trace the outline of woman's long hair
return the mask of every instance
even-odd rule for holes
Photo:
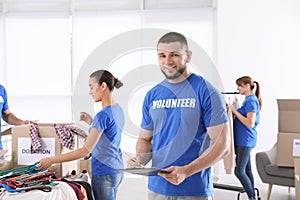
[[[255,94],[257,96],[260,106],[260,111],[262,108],[262,104],[261,91],[260,86],[258,82],[253,80],[250,76],[244,76],[242,77],[241,77],[236,80],[236,84],[239,86],[247,84],[251,85],[250,86],[251,91],[253,91],[255,87]],[[255,86],[256,84],[256,88]]]

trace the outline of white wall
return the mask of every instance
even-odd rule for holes
[[[4,31],[0,31],[0,44],[3,44],[0,47],[0,67],[1,71],[0,76],[0,80],[5,80],[6,72],[7,71],[5,71],[3,66],[5,66],[5,47],[6,47]],[[4,24],[4,17],[2,13],[0,13],[0,30],[4,30],[5,25]]]
[[[296,99],[300,99],[300,92],[298,88],[300,58],[300,1],[296,0],[288,0],[284,1],[278,0],[228,0],[224,1],[218,1],[217,18],[217,65],[223,81],[224,88],[229,91],[236,89],[235,80],[239,77],[245,75],[249,75],[260,83],[263,101],[263,108],[261,118],[261,122],[258,128],[258,144],[252,153],[253,170],[256,183],[262,183],[256,171],[255,160],[255,153],[261,151],[271,148],[273,144],[277,141],[278,125],[278,114],[277,99],[291,98]],[[237,178],[232,181],[238,183]]]
[[[224,1],[218,1],[217,34],[218,40],[217,55],[218,68],[222,76],[224,87],[228,90],[236,89],[235,80],[242,75],[250,75],[261,84],[262,92],[262,96],[264,103],[259,131],[257,151],[270,148],[277,139],[278,126],[277,122],[278,118],[277,105],[276,99],[283,98],[300,98],[300,92],[298,88],[299,83],[300,49],[300,1],[296,0],[289,0],[285,1],[277,0],[242,0],[228,0]]]

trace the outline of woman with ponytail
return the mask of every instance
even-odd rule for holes
[[[251,154],[252,149],[256,146],[257,140],[257,132],[256,128],[260,121],[260,113],[262,106],[262,101],[260,91],[260,87],[259,83],[248,76],[244,76],[236,79],[237,89],[241,95],[245,95],[245,100],[240,108],[236,109],[234,105],[228,105],[232,112],[235,116],[234,123],[234,140],[236,157],[236,161],[235,174],[241,183],[246,192],[248,196],[249,200],[255,200],[255,193],[254,180],[251,167]]]
[[[95,115],[94,120],[87,112],[81,112],[80,119],[90,125],[89,133],[83,147],[67,153],[46,158],[41,159],[39,163],[39,169],[44,169],[50,167],[52,164],[70,161],[82,158],[92,154],[92,189],[95,200],[116,200],[118,188],[123,178],[123,173],[115,169],[124,168],[121,148],[120,150],[121,135],[124,124],[124,114],[122,109],[118,103],[113,98],[113,92],[115,88],[119,88],[124,84],[116,78],[107,70],[98,70],[91,74],[89,80],[89,85],[90,89],[89,93],[95,102],[102,102],[102,109]]]

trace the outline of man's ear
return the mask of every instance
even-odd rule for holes
[[[192,55],[192,51],[188,50],[187,53],[187,55],[186,62],[189,63],[191,59]]]

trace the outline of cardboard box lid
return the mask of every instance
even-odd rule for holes
[[[296,111],[300,112],[300,99],[277,99],[277,102],[279,111],[284,110]]]
[[[277,99],[278,109],[278,132],[282,132],[299,133],[300,135],[300,99]]]
[[[11,127],[7,129],[1,132],[0,131],[0,136],[9,135],[12,133],[12,127]]]

